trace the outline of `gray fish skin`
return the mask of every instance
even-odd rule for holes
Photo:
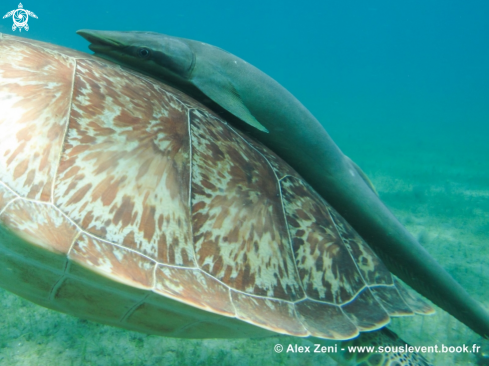
[[[429,254],[399,222],[369,186],[355,166],[341,151],[313,115],[290,93],[273,79],[245,61],[219,48],[200,42],[148,32],[123,32],[80,30],[79,34],[91,42],[90,48],[99,56],[127,66],[161,80],[189,94],[219,112],[277,153],[307,180],[321,196],[327,200],[357,231],[377,253],[392,272],[417,291],[464,323],[477,333],[487,338],[489,334],[489,315]]]

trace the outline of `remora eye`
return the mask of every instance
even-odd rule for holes
[[[139,48],[137,51],[137,55],[141,58],[146,59],[150,57],[151,53],[151,51],[149,49],[145,48]]]

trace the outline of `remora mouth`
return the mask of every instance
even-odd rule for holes
[[[105,49],[112,47],[119,47],[123,45],[119,42],[110,38],[110,31],[105,31],[89,30],[84,29],[76,31],[76,33],[84,38],[92,44],[88,47],[92,50],[95,51],[91,46],[105,46]]]
[[[98,44],[93,44],[93,43],[89,45],[88,48],[96,54],[98,55],[99,53],[102,54],[106,53],[114,48],[108,45]]]

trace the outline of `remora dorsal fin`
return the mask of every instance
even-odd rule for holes
[[[268,133],[268,129],[263,126],[251,113],[242,100],[238,92],[230,80],[225,76],[217,72],[212,74],[212,78],[198,77],[191,78],[192,83],[211,99],[225,109],[246,123],[261,131]]]

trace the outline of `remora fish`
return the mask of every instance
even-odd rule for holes
[[[315,117],[289,92],[273,79],[245,61],[217,47],[196,41],[148,32],[124,32],[81,30],[76,32],[91,42],[90,48],[96,55],[130,67],[174,86],[202,102],[242,128],[273,150],[295,169],[348,221],[376,252],[392,272],[417,291],[451,314],[479,334],[487,338],[489,334],[489,315],[435,260],[400,223],[375,193],[368,179],[358,167],[344,155]]]

